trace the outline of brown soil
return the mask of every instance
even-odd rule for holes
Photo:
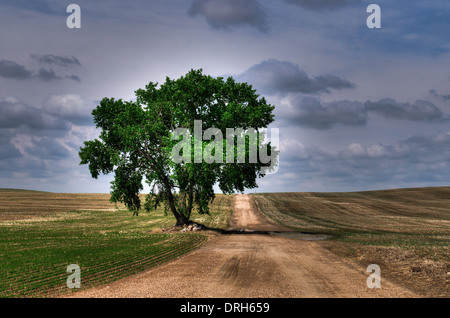
[[[10,189],[0,189],[0,221],[37,220],[41,217],[63,212],[68,212],[78,210],[105,211],[110,211],[120,209],[125,210],[124,204],[119,203],[115,204],[110,202],[111,194],[77,193],[55,193],[34,191]]]
[[[340,298],[357,297],[418,297],[418,295],[385,279],[381,271],[381,288],[368,288],[366,284],[369,273],[365,273],[367,266],[363,266],[355,262],[341,258],[322,245],[325,242],[288,238],[263,233],[288,230],[269,221],[253,208],[250,195],[236,196],[235,207],[230,234],[210,233],[211,239],[200,248],[168,263],[107,285],[74,293],[71,297],[104,297],[123,298],[127,297],[184,298],[209,297],[238,298],[275,297],[280,298],[303,297],[336,297]]]

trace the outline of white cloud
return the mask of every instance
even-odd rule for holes
[[[43,103],[42,109],[47,112],[54,115],[79,125],[93,125],[91,113],[96,106],[95,102],[86,100],[77,94],[64,94],[62,95],[52,95],[47,98]]]

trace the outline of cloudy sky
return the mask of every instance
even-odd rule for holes
[[[87,166],[79,166],[78,151],[84,140],[96,138],[98,132],[92,122],[91,111],[104,96],[133,100],[135,90],[143,87],[150,81],[162,83],[166,76],[175,79],[194,69],[202,68],[205,74],[216,76],[231,76],[251,84],[275,107],[276,120],[271,127],[280,129],[280,163],[278,172],[259,180],[257,192],[310,191],[350,191],[423,186],[449,186],[450,179],[450,2],[443,0],[420,1],[358,0],[130,0],[63,1],[59,0],[0,0],[0,187],[32,189],[59,192],[110,192],[111,175],[92,180]],[[73,2],[81,7],[81,29],[68,29],[66,7]],[[381,9],[381,29],[367,28],[367,5],[377,3]]]

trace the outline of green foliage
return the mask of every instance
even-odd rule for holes
[[[161,204],[171,211],[177,220],[177,226],[188,222],[194,208],[200,213],[209,213],[209,205],[214,199],[214,186],[217,182],[224,193],[243,192],[245,188],[257,188],[256,178],[264,176],[260,171],[262,167],[267,165],[260,162],[231,164],[224,162],[199,163],[175,162],[171,157],[171,153],[178,140],[172,140],[172,132],[179,127],[194,132],[194,121],[201,120],[204,128],[218,128],[224,136],[227,128],[257,129],[267,127],[274,119],[272,112],[275,107],[267,104],[248,83],[236,83],[232,77],[225,80],[221,77],[215,78],[202,74],[202,70],[192,70],[177,80],[166,79],[165,83],[158,87],[158,83],[149,83],[145,88],[136,90],[136,102],[126,102],[112,98],[104,98],[92,113],[97,127],[101,129],[99,139],[85,142],[79,153],[81,164],[88,164],[92,177],[97,178],[99,174],[115,173],[115,178],[112,184],[112,202],[124,202],[131,211],[138,211],[140,207],[139,192],[143,189],[142,185],[143,179],[151,188],[144,205],[147,210],[155,209]],[[201,140],[201,149],[210,148],[215,139],[210,140]],[[247,147],[250,141],[246,140]]]

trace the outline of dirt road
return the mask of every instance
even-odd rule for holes
[[[275,297],[283,298],[300,297],[337,297],[341,298],[354,297],[416,297],[418,296],[384,279],[381,268],[381,288],[368,288],[366,283],[369,273],[365,273],[366,268],[342,259],[321,246],[320,241],[295,239],[261,233],[261,231],[283,231],[287,230],[269,221],[262,215],[252,209],[249,195],[236,196],[234,213],[231,227],[235,230],[248,229],[240,234],[218,234],[200,248],[184,256],[165,264],[133,276],[125,278],[105,286],[75,293],[73,297],[123,297],[206,298],[211,297],[238,298]]]

